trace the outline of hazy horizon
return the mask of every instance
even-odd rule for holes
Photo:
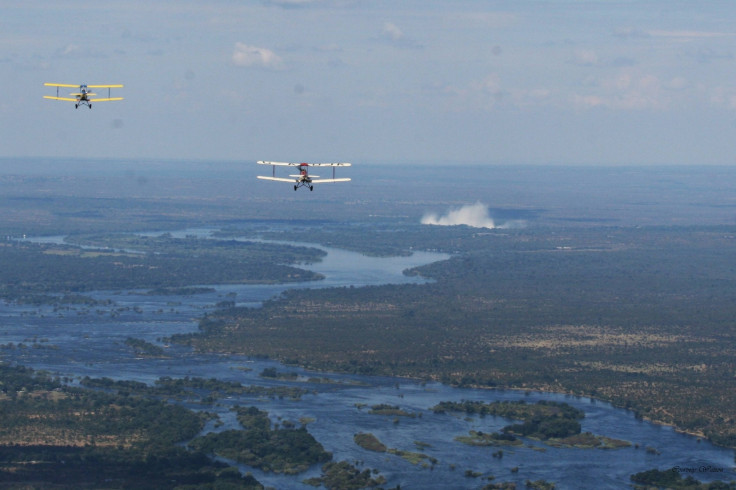
[[[143,205],[150,199],[177,202],[183,200],[209,206],[213,200],[237,207],[243,219],[273,218],[307,220],[328,219],[363,221],[387,214],[429,224],[467,224],[473,226],[511,228],[549,226],[651,226],[736,225],[736,170],[729,166],[650,166],[430,165],[382,165],[357,162],[352,167],[338,169],[338,176],[351,178],[351,182],[316,185],[313,193],[303,189],[295,193],[289,183],[260,181],[255,176],[270,174],[271,170],[253,162],[131,159],[0,158],[0,185],[9,213],[18,203],[13,199],[40,196],[86,197],[91,208],[110,200],[134,199]]]

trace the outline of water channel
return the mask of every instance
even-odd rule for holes
[[[618,488],[630,486],[630,475],[654,468],[662,470],[675,468],[702,481],[736,479],[734,452],[672,429],[635,418],[632,413],[589,398],[511,390],[473,390],[395,378],[309,372],[270,361],[239,356],[196,353],[182,346],[167,346],[167,358],[139,358],[125,342],[129,336],[161,345],[161,339],[175,334],[196,331],[198,319],[222,300],[235,300],[238,306],[255,306],[289,288],[352,286],[421,282],[422,278],[402,275],[402,270],[447,258],[441,254],[418,252],[408,257],[380,258],[319,246],[328,253],[321,262],[303,267],[324,274],[324,281],[285,285],[211,285],[215,292],[186,296],[151,296],[142,291],[99,291],[87,295],[99,300],[111,300],[110,307],[33,307],[7,303],[0,304],[0,344],[22,344],[33,347],[0,350],[1,359],[77,379],[84,376],[135,380],[151,383],[162,376],[214,378],[258,386],[296,386],[310,391],[299,400],[242,395],[219,400],[214,404],[190,404],[192,409],[219,413],[223,425],[215,429],[212,423],[205,430],[238,428],[231,407],[254,405],[269,412],[273,422],[309,420],[308,430],[333,456],[333,460],[355,463],[359,469],[376,468],[387,480],[384,488],[482,488],[492,474],[497,482],[515,482],[522,489],[526,480],[555,482],[556,488]],[[524,400],[530,403],[540,400],[563,401],[586,412],[581,430],[631,442],[631,446],[615,450],[556,448],[528,439],[522,447],[503,447],[502,458],[493,455],[500,448],[470,446],[454,440],[472,430],[496,432],[510,423],[509,419],[432,413],[431,407],[442,401],[462,400]],[[396,455],[366,451],[355,444],[352,437],[359,432],[371,432],[388,447],[422,453],[437,460],[434,465],[412,463]],[[241,465],[242,472],[250,472],[265,485],[277,488],[312,488],[301,481],[320,474],[318,465],[297,476],[276,475]],[[370,413],[367,407],[381,403],[396,405],[415,417],[389,417]],[[267,367],[300,374],[296,380],[267,379],[259,375]],[[196,234],[207,236],[210,230],[187,230],[173,236]],[[309,382],[309,378],[328,378],[331,382]],[[61,236],[36,241],[62,241]]]

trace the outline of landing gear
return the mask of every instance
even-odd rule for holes
[[[79,105],[80,104],[75,104],[75,109],[77,109]]]
[[[309,187],[310,191],[313,191],[313,186],[310,185]]]
[[[295,192],[298,188],[298,186],[296,185],[294,185],[294,190]]]
[[[88,105],[89,109],[93,108],[92,107],[91,103],[89,104]]]

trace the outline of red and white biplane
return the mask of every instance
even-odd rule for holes
[[[300,187],[308,187],[312,192],[313,188],[313,184],[322,183],[347,182],[351,180],[350,178],[335,178],[335,171],[336,167],[346,167],[351,166],[351,163],[294,163],[284,162],[258,161],[257,163],[263,165],[272,165],[272,176],[256,176],[260,179],[293,183],[295,192]],[[309,167],[332,167],[332,178],[325,179],[318,176],[309,174]],[[276,177],[276,166],[289,166],[298,168],[299,173],[290,175],[288,178],[282,177]]]

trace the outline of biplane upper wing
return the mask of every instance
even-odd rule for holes
[[[258,161],[257,163],[262,165],[283,166],[297,166],[300,164],[296,163],[281,162],[265,161]]]
[[[315,166],[328,166],[332,167],[343,166],[351,166],[351,163],[344,162],[338,163],[308,163],[286,162],[260,161],[256,162],[261,165],[284,166],[297,166],[306,165],[310,167]]]
[[[343,182],[347,182],[352,180],[349,178],[337,178],[335,179],[314,179],[310,182],[315,183],[326,183]]]
[[[98,95],[91,92],[78,93],[71,93],[70,95],[76,98],[62,97],[58,97],[58,87],[64,87],[81,89],[85,85],[75,84],[44,83],[45,86],[57,87],[57,96],[44,96],[44,98],[55,100],[70,101],[77,101],[82,98],[86,97],[89,102],[116,101],[123,100],[123,97],[110,97],[106,97],[93,99],[89,99],[89,97]],[[86,85],[87,88],[121,88],[125,86],[121,84],[107,84],[103,85]]]
[[[80,88],[83,84],[68,84],[48,83],[44,83],[45,86],[62,87],[76,88]],[[85,85],[89,88],[122,88],[125,86],[121,84],[107,84],[103,85]]]

